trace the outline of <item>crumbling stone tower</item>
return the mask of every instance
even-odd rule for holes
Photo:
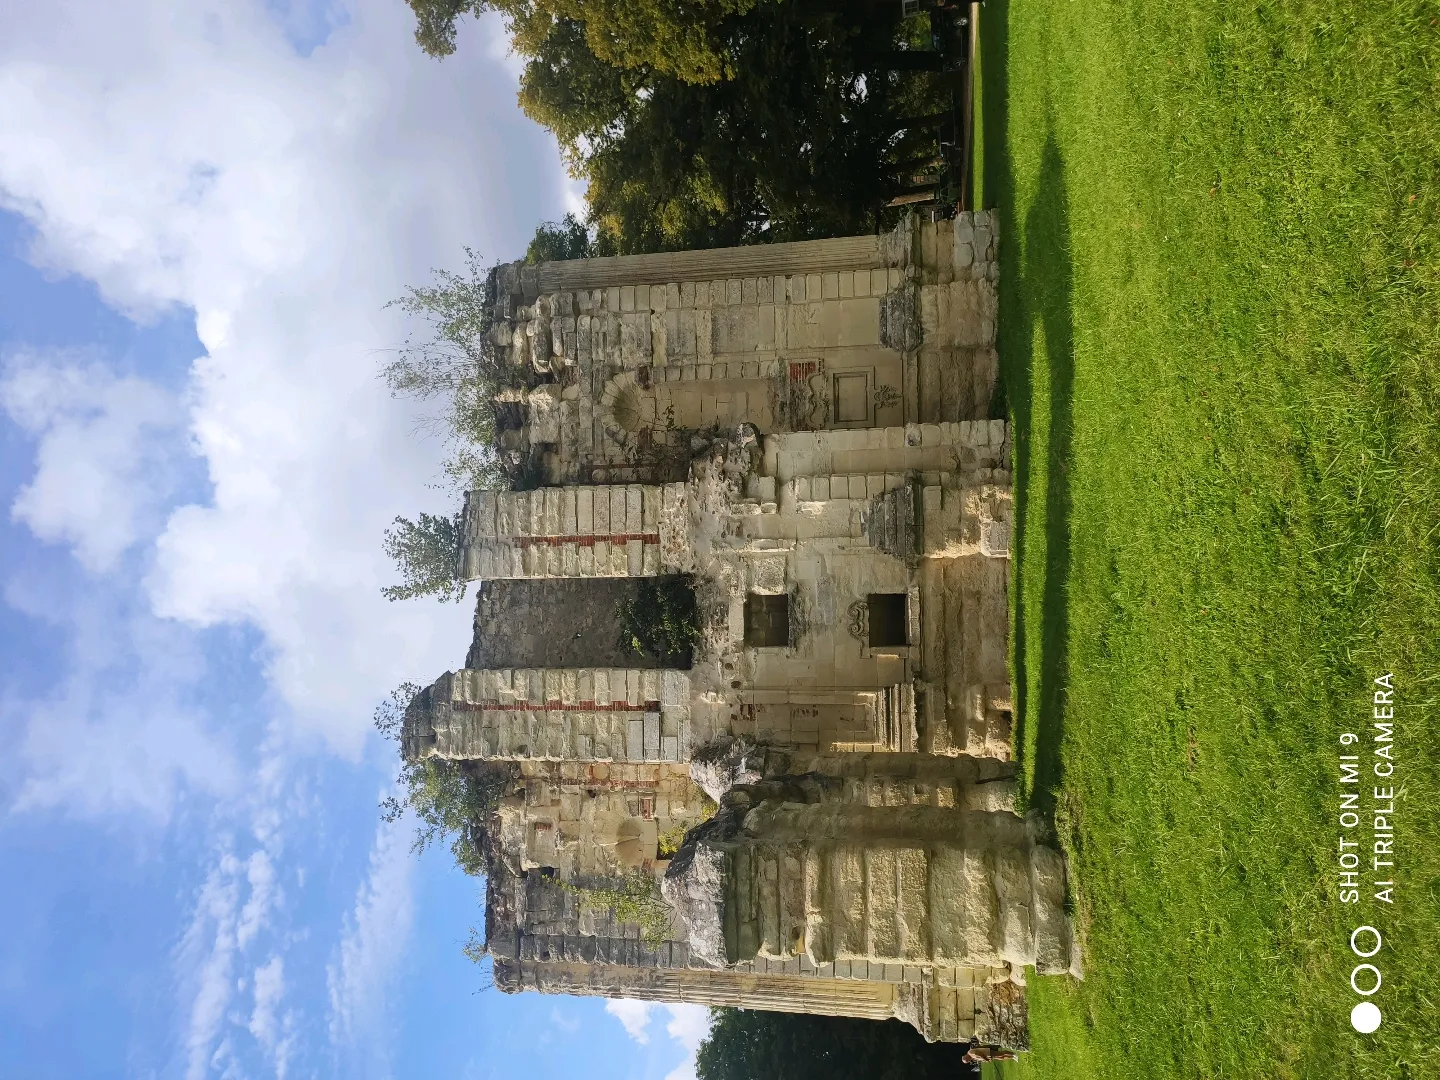
[[[514,763],[517,782],[499,812],[485,922],[500,987],[909,1020],[930,1039],[1024,1045],[1023,966],[1063,973],[1074,966],[1062,860],[1013,809],[1006,599],[1011,511],[1009,430],[987,416],[996,380],[994,216],[964,213],[952,221],[910,221],[884,236],[501,267],[496,274],[494,348],[540,385],[509,393],[500,410],[499,453],[528,467],[532,490],[470,493],[463,514],[462,576],[482,583],[468,667],[443,676],[416,699],[406,718],[405,753]],[[693,581],[704,621],[690,667],[664,670],[616,650],[614,605],[637,578],[676,574]],[[637,870],[655,875],[669,909],[669,931],[657,942],[582,897]]]

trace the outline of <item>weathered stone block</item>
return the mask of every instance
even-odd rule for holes
[[[694,315],[695,335],[695,355],[698,362],[707,363],[711,360],[714,350],[714,313],[711,309],[697,308]]]

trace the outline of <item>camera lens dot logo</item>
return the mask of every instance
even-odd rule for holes
[[[1356,1031],[1363,1034],[1368,1034],[1377,1030],[1381,1023],[1382,1017],[1380,1010],[1372,1001],[1362,1001],[1354,1006],[1351,1013],[1351,1024]]]

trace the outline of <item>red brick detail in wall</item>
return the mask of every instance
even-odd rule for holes
[[[586,780],[574,782],[589,788],[611,791],[654,791],[663,783],[669,780],[655,777],[633,780],[610,777],[599,779],[594,776],[593,771]],[[634,763],[617,763],[617,767],[633,767]]]
[[[453,711],[482,712],[509,711],[513,712],[558,711],[599,712],[611,711],[634,712],[658,712],[661,708],[660,701],[649,701],[639,704],[620,702],[602,704],[592,701],[584,701],[566,704],[556,699],[542,704],[522,702],[509,703],[489,702],[476,703],[468,702],[453,702],[449,704]]]
[[[581,547],[593,547],[596,542],[622,543],[637,540],[645,544],[659,544],[660,538],[659,533],[626,533],[620,534],[574,535],[515,537],[503,538],[523,548],[537,545],[548,546],[556,546],[571,543]]]

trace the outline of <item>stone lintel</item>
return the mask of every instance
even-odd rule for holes
[[[533,991],[584,996],[622,997],[665,1002],[685,1002],[712,1006],[760,1009],[887,1020],[895,1016],[895,986],[886,983],[857,980],[823,979],[728,969],[674,969],[566,962],[512,961],[497,959],[494,964],[496,987],[507,992]]]
[[[761,275],[785,275],[879,268],[886,264],[880,237],[871,235],[716,249],[646,254],[542,263],[538,267],[537,283],[539,293],[728,278],[743,278]]]

